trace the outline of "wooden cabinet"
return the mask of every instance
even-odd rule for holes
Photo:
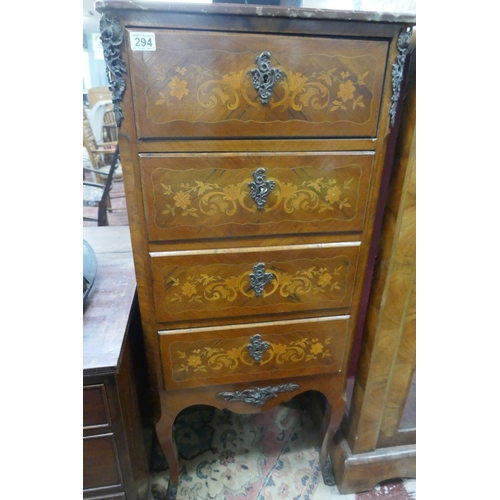
[[[354,383],[352,403],[332,448],[334,471],[339,489],[343,494],[371,489],[381,481],[396,477],[416,477],[416,465],[415,373],[416,367],[416,212],[416,84],[414,76],[416,53],[414,49],[409,60],[409,78],[399,137],[384,218],[378,258],[367,311],[367,318],[361,343],[360,357]]]
[[[145,359],[128,227],[100,227],[84,228],[84,238],[95,251],[97,258],[97,275],[92,289],[84,305],[83,324],[83,497],[91,499],[146,500],[150,499],[147,428],[147,399],[140,399],[140,393],[144,391]]]
[[[344,413],[346,376],[364,282],[371,272],[367,266],[382,181],[390,147],[402,74],[402,65],[414,22],[412,17],[274,7],[220,4],[204,6],[103,1],[95,5],[102,14],[101,31],[120,133],[119,139],[142,319],[156,411],[158,439],[169,463],[172,482],[168,495],[173,499],[179,479],[179,466],[171,429],[178,412],[192,404],[207,404],[243,413],[261,412],[304,391],[317,390],[325,395],[328,403],[324,418],[320,455],[325,481],[332,482],[328,447]]]

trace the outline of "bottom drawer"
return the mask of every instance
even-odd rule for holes
[[[91,489],[118,486],[122,485],[122,479],[114,435],[110,433],[83,438],[83,489]]]
[[[348,333],[349,315],[300,320],[258,323],[239,325],[198,328],[158,332],[166,390],[230,383],[237,381],[258,380],[339,372],[342,368]]]
[[[85,496],[86,500],[127,500],[126,494],[122,493],[117,493],[115,494],[110,494],[102,496],[96,496],[86,497]]]

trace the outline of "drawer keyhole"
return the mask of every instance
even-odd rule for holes
[[[273,278],[273,273],[265,273],[265,263],[257,263],[253,268],[254,272],[249,275],[251,288],[255,291],[255,297],[259,297],[262,295],[265,285],[270,282]]]
[[[254,172],[252,174],[254,181],[247,183],[250,188],[250,195],[259,210],[263,209],[268,197],[272,191],[275,186],[275,182],[271,180],[266,180],[266,173],[265,168],[260,167]]]
[[[266,341],[262,341],[260,334],[255,334],[250,339],[250,343],[246,346],[248,350],[250,356],[254,359],[255,363],[259,363],[262,359],[263,354],[269,347],[269,343]]]
[[[272,90],[278,80],[279,81],[284,75],[280,69],[271,67],[270,59],[272,55],[267,51],[260,54],[256,59],[257,68],[252,69],[250,72],[253,78],[253,83],[255,90],[257,90],[262,105],[267,105],[272,94]]]

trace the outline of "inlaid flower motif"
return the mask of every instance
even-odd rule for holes
[[[187,282],[181,287],[182,289],[182,294],[189,297],[197,293],[196,287],[193,283]]]
[[[170,91],[170,95],[180,100],[185,96],[188,95],[189,91],[187,87],[187,80],[181,80],[176,74],[171,80],[168,84]]]
[[[175,69],[176,72],[182,74],[180,75],[184,75],[187,70],[185,67],[180,68],[178,65]]]
[[[318,284],[323,287],[329,285],[332,279],[332,276],[328,273],[324,273],[326,274],[321,275],[319,279],[318,280]]]
[[[340,198],[341,190],[336,186],[334,186],[329,189],[328,190],[325,199],[332,204],[339,200]]]
[[[189,193],[183,192],[185,191],[179,190],[174,197],[175,202],[176,200],[175,206],[185,209],[190,205],[191,205],[191,201]]]
[[[356,88],[351,80],[347,80],[345,83],[341,83],[339,87],[339,91],[337,92],[337,96],[342,99],[342,101],[346,102],[347,101],[354,98],[354,93],[356,89]]]
[[[317,342],[311,346],[311,353],[315,355],[317,355],[323,352],[324,345],[319,342]]]
[[[202,364],[202,363],[201,359],[199,355],[193,355],[190,355],[187,362],[189,366],[191,366],[195,368],[198,366]]]

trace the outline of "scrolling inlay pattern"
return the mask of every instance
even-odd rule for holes
[[[248,271],[239,275],[223,276],[213,274],[201,273],[197,276],[193,273],[194,269],[190,268],[188,277],[177,266],[176,271],[180,273],[178,278],[166,268],[167,274],[164,283],[166,303],[174,303],[191,302],[200,304],[220,301],[233,302],[239,297],[255,298],[257,291],[252,288],[250,281],[252,272]],[[271,296],[278,290],[281,297],[299,301],[301,296],[316,295],[321,294],[328,295],[328,291],[338,300],[345,292],[348,267],[350,263],[348,257],[344,256],[335,259],[340,265],[331,268],[318,266],[311,266],[306,269],[300,269],[291,274],[281,269],[272,267],[269,273],[274,279],[268,279],[266,283],[272,280],[273,288],[259,292],[265,297]]]
[[[214,374],[218,372],[226,372],[239,373],[243,367],[254,367],[257,362],[263,368],[267,365],[286,369],[295,363],[306,363],[316,365],[327,365],[333,363],[333,356],[330,349],[331,339],[327,337],[323,339],[304,337],[297,333],[299,338],[286,344],[273,342],[260,342],[260,335],[255,335],[251,338],[252,344],[241,344],[234,347],[230,345],[220,347],[222,341],[218,339],[212,340],[209,345],[202,347],[196,342],[190,349],[179,350],[180,345],[176,343],[172,344],[170,351],[173,366],[172,370],[174,379],[181,380],[188,378],[195,378],[197,373]],[[259,341],[261,350],[259,350]]]
[[[219,215],[238,218],[241,213],[252,214],[262,210],[266,213],[281,210],[286,214],[296,214],[297,219],[316,220],[313,214],[327,213],[329,217],[341,220],[352,220],[356,215],[361,170],[357,164],[337,169],[334,177],[331,172],[304,168],[291,169],[298,178],[304,172],[310,177],[300,182],[286,182],[284,178],[280,179],[281,169],[275,169],[275,177],[265,181],[263,175],[266,169],[260,168],[252,173],[256,183],[249,181],[248,177],[235,183],[235,173],[222,169],[214,169],[209,172],[222,181],[218,183],[206,181],[207,174],[197,171],[191,181],[186,183],[187,171],[177,171],[163,168],[154,170],[151,177],[155,193],[156,224],[160,227],[175,225],[199,225],[209,223]],[[251,190],[250,198],[255,191],[255,203],[249,200],[249,186]],[[258,222],[265,223],[265,219]]]
[[[112,96],[113,105],[117,126],[120,127],[123,119],[123,116],[120,101],[122,101],[124,92],[126,87],[124,76],[126,69],[124,62],[121,56],[119,47],[123,42],[124,36],[119,22],[117,18],[112,19],[104,12],[100,20],[101,39],[102,43],[108,81]]]
[[[230,402],[240,401],[258,406],[263,405],[268,400],[283,392],[290,392],[299,388],[299,385],[292,383],[287,383],[287,384],[270,387],[249,389],[243,391],[227,392],[222,392],[217,394],[217,397],[224,399]]]
[[[279,67],[282,76],[275,90],[276,97],[268,100],[268,105],[279,112],[302,111],[309,107],[316,111],[326,110],[334,115],[343,112],[343,119],[351,118],[356,122],[364,122],[367,118],[367,114],[356,116],[360,108],[368,108],[373,97],[370,88],[373,83],[367,80],[374,71],[364,71],[361,64],[352,65],[348,58],[332,56],[336,64],[322,71],[316,71],[308,75]],[[239,71],[222,74],[215,70],[194,64],[187,64],[181,67],[170,68],[157,64],[153,66],[156,75],[155,87],[165,81],[166,87],[157,91],[155,100],[151,103],[156,107],[168,107],[169,111],[165,118],[160,120],[158,115],[154,122],[159,123],[175,119],[177,114],[185,119],[197,121],[202,118],[189,118],[189,114],[195,110],[212,109],[218,107],[224,107],[230,112],[238,109],[253,108],[260,106],[249,94],[251,83],[246,75],[252,71],[251,66]],[[371,56],[366,55],[367,61],[373,64]]]

